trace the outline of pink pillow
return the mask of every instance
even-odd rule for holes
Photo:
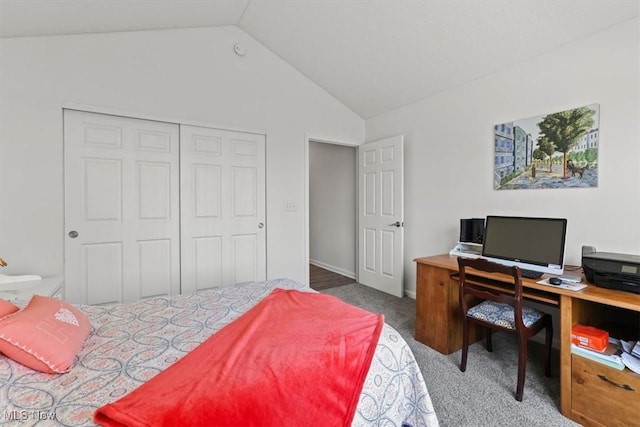
[[[12,359],[35,370],[48,373],[63,373],[69,371],[76,355],[90,331],[90,322],[87,316],[78,309],[73,306],[55,298],[34,295],[28,304],[23,309],[0,320],[0,352]]]
[[[3,299],[0,299],[0,318],[4,317],[15,312],[19,310],[19,307],[15,305],[10,302]]]

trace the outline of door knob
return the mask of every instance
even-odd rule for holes
[[[400,221],[396,221],[395,223],[389,224],[389,226],[394,226],[399,228],[400,227],[403,225]]]
[[[68,234],[70,238],[77,238],[79,234],[78,233],[77,231],[73,230],[68,233]]]
[[[264,227],[264,223],[260,222],[259,224],[258,222],[258,228],[262,229]]]

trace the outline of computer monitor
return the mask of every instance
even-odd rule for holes
[[[544,273],[563,275],[564,255],[567,220],[559,218],[546,218],[495,216],[487,216],[485,223],[485,231],[482,257],[501,264],[521,267],[523,276],[531,278],[539,278]]]

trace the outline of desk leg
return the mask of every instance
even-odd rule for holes
[[[571,360],[571,333],[573,318],[573,299],[569,296],[561,295],[559,312],[560,316],[560,405],[561,413],[567,417],[571,417],[571,409],[572,405],[571,398],[571,377],[572,373]]]

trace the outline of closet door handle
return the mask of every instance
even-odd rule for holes
[[[258,228],[261,229],[264,227],[264,223],[260,222],[259,224],[258,222]]]
[[[79,234],[77,231],[73,230],[68,233],[68,236],[73,239],[77,238]]]

